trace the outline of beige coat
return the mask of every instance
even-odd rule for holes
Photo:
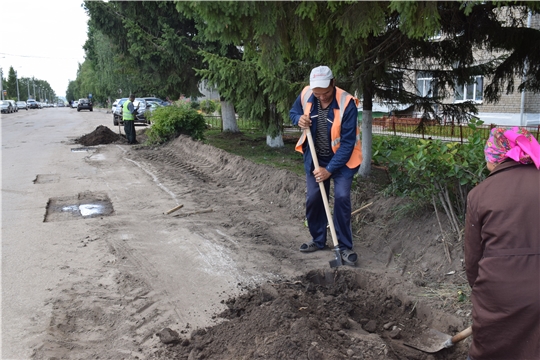
[[[492,359],[540,360],[540,172],[532,165],[525,165],[509,160],[498,165],[487,179],[474,188],[468,195],[468,199],[465,230],[465,259],[468,282],[472,288],[473,320],[473,342],[469,354],[473,360]]]

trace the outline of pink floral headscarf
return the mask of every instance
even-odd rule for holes
[[[486,161],[496,164],[500,163],[509,158],[521,163],[526,164],[534,163],[538,170],[540,167],[540,145],[534,136],[524,128],[514,127],[510,129],[502,127],[496,127],[491,130],[491,134],[486,143],[484,151],[486,157]]]

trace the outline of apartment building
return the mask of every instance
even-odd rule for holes
[[[446,98],[445,103],[458,103],[472,100],[476,104],[478,111],[477,116],[486,124],[490,124],[510,126],[533,126],[540,125],[540,95],[528,91],[522,92],[517,91],[518,86],[522,83],[522,77],[514,76],[515,92],[508,94],[503,94],[497,103],[488,103],[484,97],[485,86],[490,82],[482,76],[476,76],[473,82],[460,87],[451,95]],[[428,97],[437,92],[435,80],[430,73],[428,64],[427,69],[413,73],[404,74],[404,80],[402,86],[409,91],[415,91],[419,95]],[[420,113],[415,113],[410,104],[395,104],[389,106],[378,102],[375,98],[373,112],[403,111],[409,108],[412,112],[408,116],[421,117]],[[527,26],[540,29],[540,16],[528,16]],[[478,51],[476,55],[479,62],[490,58],[494,58],[495,54]],[[434,38],[435,42],[439,38]]]

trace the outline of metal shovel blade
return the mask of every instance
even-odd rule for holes
[[[333,268],[338,267],[343,265],[343,263],[339,247],[337,247],[334,249],[335,255],[335,259],[330,261],[329,262],[331,268]]]
[[[473,328],[469,327],[464,330],[453,336],[446,334],[434,329],[429,329],[411,343],[404,343],[408,346],[428,353],[434,353],[439,351],[445,348],[448,348],[463,340],[472,334],[472,329]]]
[[[451,336],[443,333],[434,329],[429,329],[411,343],[405,343],[405,345],[429,353],[433,353],[437,352],[445,347],[445,343],[452,338]]]

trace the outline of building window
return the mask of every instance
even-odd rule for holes
[[[483,99],[483,76],[476,76],[473,83],[462,85],[456,87],[455,98],[456,102],[467,101],[472,101],[481,102]]]
[[[434,87],[435,83],[433,78],[431,74],[427,72],[419,72],[417,76],[417,93],[419,96],[426,97],[433,97],[434,95]]]

